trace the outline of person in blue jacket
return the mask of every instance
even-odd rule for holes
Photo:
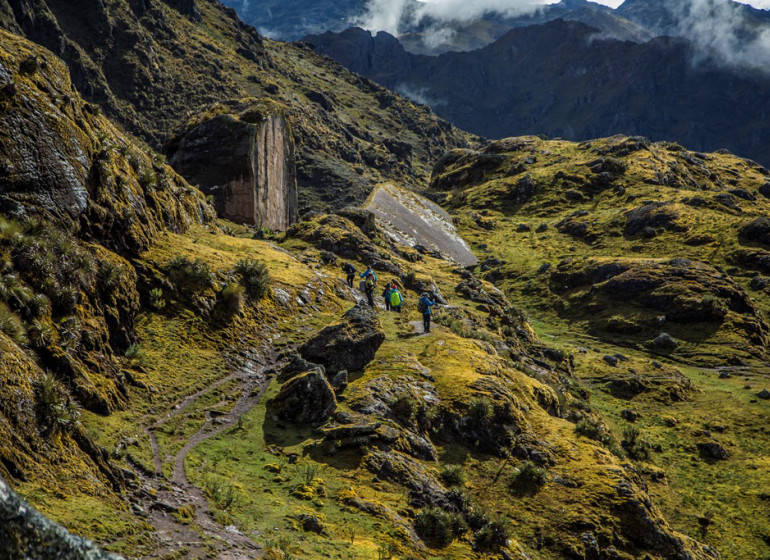
[[[435,304],[435,302],[431,300],[428,293],[423,293],[418,302],[418,311],[422,312],[423,318],[424,333],[430,333],[431,316],[432,312],[431,309]]]
[[[372,268],[370,264],[366,269],[367,270],[360,274],[360,278],[366,279],[369,275],[373,276],[373,278],[376,285],[377,280],[377,276],[373,269]]]

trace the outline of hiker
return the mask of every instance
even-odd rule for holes
[[[390,308],[398,313],[401,313],[402,306],[404,299],[396,284],[394,282],[389,291],[389,298],[388,304]]]
[[[377,278],[376,274],[372,268],[369,264],[365,272],[360,275],[360,277],[366,279],[370,274],[373,278],[375,286],[376,286],[377,282]]]
[[[352,289],[354,282],[355,276],[357,271],[356,267],[350,263],[345,262],[342,266],[342,270],[347,274],[347,283]]]
[[[381,295],[382,295],[385,305],[386,311],[391,311],[391,288],[389,284],[386,285]]]
[[[368,303],[370,307],[375,308],[374,296],[373,296],[376,283],[375,276],[372,274],[367,275],[364,283],[365,291],[367,298]]]
[[[423,324],[425,333],[430,333],[431,315],[431,307],[435,305],[435,302],[431,300],[427,292],[422,294],[422,295],[418,301],[418,310],[423,316]]]

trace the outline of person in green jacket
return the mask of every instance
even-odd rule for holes
[[[391,309],[401,314],[402,305],[404,301],[403,296],[394,282],[390,289],[389,302]]]

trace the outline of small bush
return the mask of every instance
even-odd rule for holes
[[[497,518],[491,520],[476,533],[474,539],[475,548],[479,551],[486,552],[492,552],[506,546],[510,536],[510,530],[508,522],[502,518]]]
[[[133,365],[141,366],[145,366],[147,362],[147,357],[145,353],[141,350],[141,346],[137,343],[134,343],[127,348],[123,356]]]
[[[618,158],[612,157],[607,157],[604,164],[605,170],[613,175],[618,176],[622,175],[626,173],[628,169],[628,164],[624,161]]]
[[[124,266],[107,261],[101,265],[99,272],[99,284],[104,293],[109,294],[119,287],[125,272]]]
[[[156,310],[160,310],[165,307],[166,303],[163,292],[162,288],[154,288],[150,290],[150,306]]]
[[[297,472],[300,478],[303,483],[309,486],[316,479],[318,475],[320,470],[318,465],[311,463],[300,466],[297,467]]]
[[[515,492],[534,492],[547,483],[548,477],[547,470],[529,461],[525,461],[515,469],[513,474],[509,483],[509,488]]]
[[[494,415],[494,407],[491,401],[486,397],[473,397],[469,404],[469,415],[483,425],[487,425],[492,422]]]
[[[231,315],[235,315],[240,313],[242,309],[244,297],[244,289],[239,283],[228,283],[223,289],[221,293],[221,299],[224,310]]]
[[[4,304],[0,303],[0,330],[11,339],[18,344],[22,344],[27,341],[25,329],[20,319]]]
[[[629,426],[624,429],[621,445],[630,458],[638,460],[648,460],[650,456],[652,447],[651,443],[643,436],[639,428],[635,426]]]
[[[60,386],[52,374],[43,372],[39,375],[35,382],[36,396],[36,401],[39,417],[45,432],[50,433],[64,431],[76,423],[79,417],[79,410]]]
[[[235,487],[225,480],[219,477],[211,476],[204,479],[204,489],[207,495],[219,510],[227,510],[236,502],[237,494]]]
[[[465,472],[461,465],[444,465],[441,469],[439,476],[443,483],[449,487],[460,486],[464,485],[465,481]]]
[[[57,333],[56,331],[49,322],[35,319],[30,326],[28,330],[28,338],[32,345],[38,348],[45,348],[55,341],[57,337]]]
[[[604,426],[599,421],[591,419],[584,419],[577,423],[575,427],[575,431],[577,434],[594,440],[601,441],[602,436],[606,433]]]
[[[254,300],[259,300],[267,295],[270,284],[270,277],[266,266],[262,263],[258,261],[249,259],[242,259],[236,266],[235,271],[241,278],[241,282],[248,296]]]
[[[391,410],[396,417],[407,422],[411,422],[415,417],[418,411],[419,407],[417,400],[411,396],[404,396],[395,401],[391,406]]]
[[[460,536],[467,531],[467,527],[462,519],[459,515],[446,512],[438,508],[431,508],[420,511],[415,517],[414,526],[416,533],[427,543],[432,546],[440,547],[444,547],[450,544],[455,537]]]
[[[212,286],[213,279],[212,274],[209,267],[206,263],[199,259],[190,260],[186,257],[175,257],[169,263],[165,269],[172,283],[181,294],[190,293],[198,293]]]

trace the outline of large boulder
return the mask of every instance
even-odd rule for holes
[[[296,174],[293,139],[281,107],[265,100],[247,100],[219,104],[188,123],[169,144],[170,164],[186,179],[212,197],[219,216],[240,223],[284,232],[297,218]]]
[[[281,420],[298,424],[319,424],[325,421],[335,409],[337,404],[334,391],[320,368],[316,368],[292,378],[283,385],[278,394],[267,403],[269,411],[277,418]]]
[[[377,351],[385,339],[385,334],[374,310],[363,304],[358,304],[345,313],[340,321],[327,327],[300,347],[299,352],[303,358],[312,362],[322,364],[331,376],[341,370],[354,371],[363,369],[374,357]]]
[[[49,520],[23,501],[4,481],[0,478],[0,550],[0,558],[21,558],[32,560],[120,560],[119,557],[102,552],[87,540],[72,535],[60,526]]]

